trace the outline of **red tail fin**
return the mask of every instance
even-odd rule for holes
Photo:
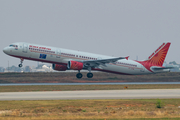
[[[154,52],[149,56],[147,61],[145,62],[149,62],[147,63],[153,66],[162,66],[166,57],[167,53],[171,43],[167,42],[169,43],[164,43]]]

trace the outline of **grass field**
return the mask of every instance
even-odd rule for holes
[[[124,120],[180,120],[180,99],[160,99],[162,100],[151,99],[143,100],[145,99],[141,100],[62,100],[40,101],[0,101],[0,120],[32,120],[50,119],[48,120],[57,119],[78,119],[85,120],[83,119],[94,120],[110,120],[108,119],[115,120],[117,119]],[[58,83],[91,82],[154,82],[163,82],[167,81],[172,82],[176,82],[180,81],[180,73],[165,73],[152,75],[134,76],[126,76],[104,73],[98,72],[100,73],[94,73],[93,79],[84,78],[80,80],[75,78],[75,73],[0,73],[0,83],[50,83]],[[25,86],[0,86],[0,92],[14,92],[37,91],[64,91],[87,90],[121,90],[126,88],[124,87],[128,87],[128,89],[180,89],[180,85],[176,84],[164,85],[159,85],[61,85]],[[86,77],[86,72],[82,74]]]
[[[121,90],[126,88],[124,87],[128,87],[128,89],[180,89],[180,84],[166,84],[168,85],[158,84],[154,85],[44,85],[22,86],[0,86],[0,92],[20,92],[37,91],[67,91],[84,90]]]
[[[54,73],[0,73],[0,83],[82,83],[101,82],[179,82],[180,80],[180,72],[175,73],[173,72],[166,73],[162,73],[146,75],[123,75],[114,74],[98,72],[94,72],[93,74],[94,74],[93,78],[90,79],[86,77],[86,74],[88,73],[81,73],[83,74],[83,78],[81,79],[77,79],[76,76],[77,72],[56,72]]]
[[[121,119],[132,120],[130,119],[136,120],[148,118],[150,118],[146,120],[152,120],[156,119],[163,120],[179,120],[180,118],[180,99],[164,99],[158,100],[152,99],[149,99],[145,100],[64,100],[42,101],[0,101],[0,119],[8,120],[13,119],[21,120],[24,119],[93,119],[91,120],[97,119],[101,120],[108,119]],[[157,107],[160,105],[160,108]]]

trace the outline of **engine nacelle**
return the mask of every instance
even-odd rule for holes
[[[67,70],[67,66],[62,65],[58,64],[52,64],[52,66],[53,70],[60,71],[66,71]]]
[[[67,64],[68,69],[75,70],[82,70],[83,68],[83,63],[82,62],[72,61],[68,61],[68,66]]]

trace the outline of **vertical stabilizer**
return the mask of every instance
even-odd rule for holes
[[[166,57],[168,51],[171,43],[167,42],[168,43],[163,43],[158,49],[149,56],[147,61],[145,61],[149,63],[147,64],[150,64],[152,66],[162,66]]]

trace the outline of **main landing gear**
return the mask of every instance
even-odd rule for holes
[[[22,67],[23,65],[22,64],[24,60],[25,59],[21,58],[19,59],[21,60],[19,65],[17,66]]]
[[[91,72],[91,68],[89,67],[88,69],[89,73],[87,73],[87,77],[90,78],[94,77],[93,76],[93,74]],[[79,80],[80,79],[84,76],[80,73],[80,70],[78,71],[79,73],[76,74],[76,76]]]
[[[79,79],[81,79],[83,75],[79,72],[79,73],[76,74],[76,77]]]
[[[94,77],[93,76],[93,74],[91,73],[87,73],[87,77],[90,78]]]
[[[88,67],[89,74],[88,72],[87,75],[88,78],[92,78],[93,76],[93,74],[91,72],[91,67]]]

